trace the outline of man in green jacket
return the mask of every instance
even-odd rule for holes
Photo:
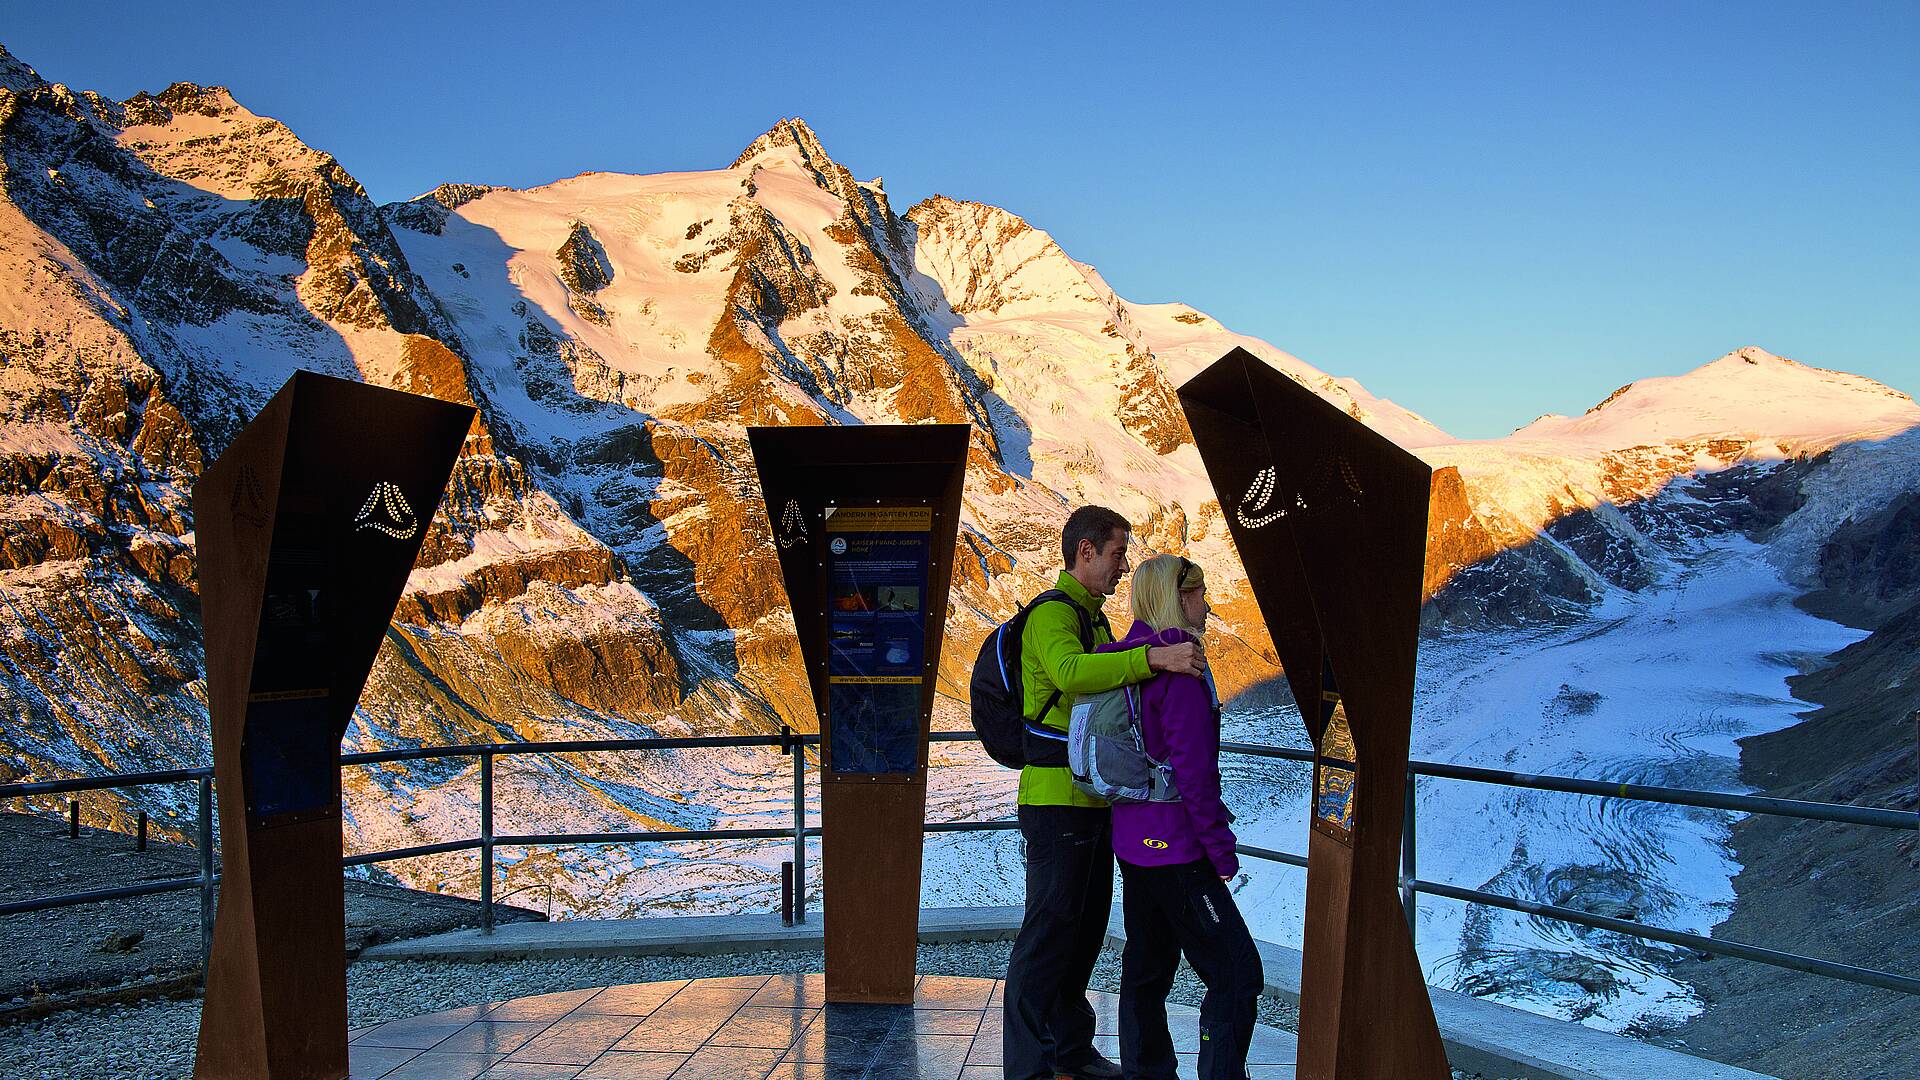
[[[1050,1080],[1057,1075],[1089,1080],[1118,1080],[1122,1071],[1093,1048],[1094,1016],[1085,991],[1103,943],[1112,900],[1113,862],[1108,804],[1075,788],[1065,766],[1028,765],[1021,771],[1018,814],[1026,849],[1026,904],[1022,927],[1012,952],[1005,991],[1003,1061],[1006,1080]],[[1076,696],[1145,681],[1164,669],[1201,675],[1206,660],[1197,643],[1094,654],[1081,642],[1080,614],[1064,603],[1048,602],[1031,610],[1021,642],[1025,716],[1064,734]],[[1055,584],[1090,616],[1095,647],[1115,640],[1101,607],[1128,570],[1129,522],[1111,509],[1089,505],[1073,512],[1062,533],[1062,551],[1066,569]]]

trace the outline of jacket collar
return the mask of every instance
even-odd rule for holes
[[[1171,628],[1158,632],[1148,623],[1136,619],[1125,637],[1119,640],[1112,648],[1121,649],[1148,646],[1164,646],[1199,640],[1198,636],[1184,628]],[[1202,677],[1217,715],[1221,703],[1212,670],[1208,668]]]
[[[1170,645],[1195,640],[1194,635],[1184,628],[1170,628],[1164,631],[1157,631],[1149,624],[1143,621],[1136,620],[1124,638],[1118,644],[1129,647],[1136,647],[1142,645]]]
[[[1063,570],[1059,575],[1055,588],[1064,592],[1078,604],[1097,616],[1103,615],[1104,598],[1095,596],[1070,573]]]

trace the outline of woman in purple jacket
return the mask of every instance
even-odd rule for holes
[[[1263,977],[1258,951],[1225,883],[1239,872],[1230,813],[1221,801],[1219,768],[1220,706],[1211,678],[1165,672],[1142,686],[1142,726],[1148,755],[1172,767],[1178,802],[1117,804],[1112,808],[1112,837],[1124,884],[1123,912],[1126,937],[1120,1005],[1121,1063],[1127,1080],[1174,1080],[1177,1063],[1164,1005],[1183,953],[1207,987],[1200,1014],[1200,1080],[1243,1080]],[[1137,621],[1117,649],[1197,640],[1210,612],[1202,569],[1178,555],[1160,555],[1143,562],[1132,578],[1132,609]]]

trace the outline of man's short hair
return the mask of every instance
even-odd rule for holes
[[[1080,540],[1091,540],[1097,553],[1109,544],[1116,532],[1131,532],[1131,524],[1115,511],[1104,507],[1089,505],[1075,510],[1068,519],[1062,533],[1062,549],[1065,567],[1070,570],[1074,566]]]

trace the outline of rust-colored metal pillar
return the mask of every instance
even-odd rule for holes
[[[914,990],[929,736],[970,433],[966,425],[749,428],[749,435],[821,731],[821,810],[827,1001],[910,1004]]]
[[[1298,1070],[1304,1080],[1443,1080],[1451,1074],[1397,889],[1431,471],[1423,462],[1244,350],[1236,349],[1181,387],[1181,402],[1248,575],[1248,579],[1315,747]]]
[[[344,733],[474,414],[473,408],[304,372],[297,372],[194,485],[195,532],[223,860],[220,895],[195,1066],[202,1080],[340,1080],[348,1075],[339,757]]]

